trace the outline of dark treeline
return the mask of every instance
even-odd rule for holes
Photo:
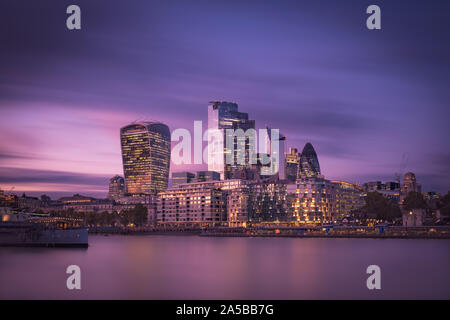
[[[367,193],[365,200],[365,205],[361,209],[357,210],[357,214],[362,218],[375,218],[379,220],[383,220],[392,222],[400,218],[401,218],[402,214],[399,205],[393,201],[389,200],[381,194],[375,191]]]
[[[401,208],[397,202],[389,200],[376,191],[367,193],[365,200],[365,204],[361,209],[355,210],[355,214],[362,218],[366,218],[370,217],[391,222],[398,221],[402,216],[402,212]],[[416,209],[425,209],[428,213],[433,209],[439,209],[441,214],[441,220],[444,222],[448,222],[450,215],[450,191],[440,199],[436,206],[433,206],[425,200],[422,194],[418,192],[409,192],[404,201],[402,207],[403,209],[408,211]]]

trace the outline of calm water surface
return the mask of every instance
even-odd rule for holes
[[[258,299],[450,299],[450,240],[342,239],[249,238],[204,238],[193,236],[90,236],[90,248],[84,249],[0,248],[0,299]],[[66,267],[73,264],[79,265],[82,273],[82,289],[70,291],[66,288]],[[372,264],[381,266],[381,290],[369,291],[366,287],[366,267]]]

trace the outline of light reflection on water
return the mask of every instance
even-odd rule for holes
[[[192,236],[89,236],[89,249],[5,248],[0,248],[0,299],[218,299],[370,299],[374,298],[393,299],[450,299],[450,240],[345,239],[246,238],[208,238]],[[66,267],[73,264],[80,265],[82,273],[82,289],[70,291],[66,288]],[[366,267],[372,264],[381,266],[381,290],[369,291],[366,287]]]

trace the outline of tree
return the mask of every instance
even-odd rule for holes
[[[97,214],[92,212],[88,212],[90,213],[86,213],[85,218],[86,216],[86,223],[90,226],[94,226],[98,224],[98,221]]]
[[[147,223],[147,208],[145,207],[141,204],[137,204],[134,209],[131,210],[132,219],[131,219],[133,223],[137,226],[141,226]]]
[[[446,217],[450,216],[450,191],[448,191],[448,193],[440,199],[440,200],[437,207],[439,208],[441,215],[448,216]]]
[[[404,200],[404,201],[403,205],[406,210],[421,209],[425,209],[427,208],[427,204],[421,193],[410,191],[412,192],[409,192]]]
[[[121,225],[126,226],[130,223],[129,210],[123,210],[119,215],[119,221]]]
[[[377,192],[369,192],[365,199],[366,204],[361,210],[362,214],[366,217],[370,215],[374,215],[379,220],[383,220],[392,221],[397,218],[401,217],[401,212],[399,206],[385,198],[384,196]]]
[[[111,218],[112,215],[107,212],[108,211],[104,211],[100,213],[97,213],[98,217],[98,221],[100,225],[105,226],[110,226],[111,224],[112,219]]]

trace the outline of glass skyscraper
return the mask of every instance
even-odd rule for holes
[[[272,129],[266,125],[266,131],[265,152],[270,155],[270,167],[269,171],[263,170],[264,174],[271,176],[277,174],[280,180],[286,180],[286,153],[285,146],[286,137],[279,132],[279,129],[277,134],[274,133],[274,137],[272,137]]]
[[[171,146],[170,130],[167,125],[157,122],[142,122],[130,124],[120,129],[124,175],[127,195],[135,195],[152,194],[165,191],[168,186]]]
[[[311,178],[319,176],[321,174],[320,167],[317,155],[311,143],[307,142],[302,152],[300,157],[299,178]]]
[[[125,182],[124,178],[118,175],[117,175],[110,179],[109,186],[108,198],[110,199],[114,199],[116,200],[125,195]]]
[[[298,177],[299,168],[299,164],[300,154],[299,154],[297,149],[295,148],[291,148],[290,147],[289,152],[286,156],[286,180],[290,182],[295,182]]]
[[[249,137],[240,138],[235,136],[234,141],[234,150],[232,150],[226,146],[226,129],[242,129],[244,132],[249,129],[255,129],[255,120],[249,120],[247,113],[238,112],[238,105],[235,103],[229,102],[211,101],[208,106],[208,129],[220,130],[223,137],[223,146],[222,150],[215,149],[209,151],[208,162],[208,170],[219,172],[221,179],[229,179],[233,176],[233,172],[241,170],[249,166],[249,147],[250,141]],[[245,165],[239,165],[237,159],[238,155],[238,149],[244,145],[245,145]],[[231,154],[234,159],[235,159],[234,164],[227,164],[226,161],[227,154]],[[211,159],[220,159],[220,161],[211,161]]]

